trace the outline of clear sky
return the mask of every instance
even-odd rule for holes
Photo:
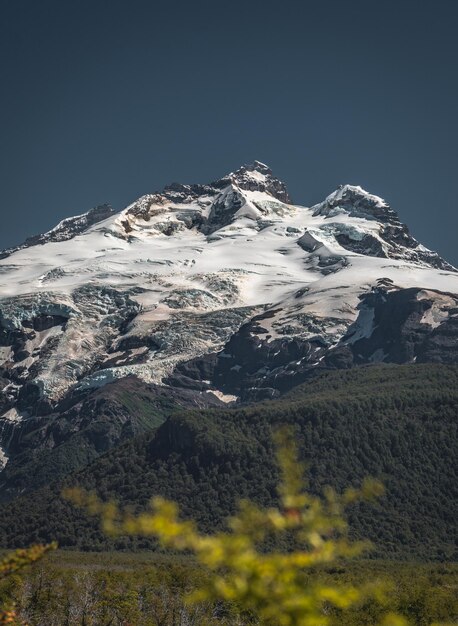
[[[302,0],[188,1],[126,0],[0,0],[0,217],[0,248],[22,241],[27,236],[49,229],[59,220],[107,201],[118,210],[144,193],[156,191],[169,182],[207,182],[255,159],[268,163],[278,177],[285,181],[296,204],[310,205],[323,199],[341,183],[358,184],[388,200],[418,239],[458,265],[457,173],[458,169],[458,4],[455,0]]]

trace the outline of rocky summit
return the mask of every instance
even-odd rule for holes
[[[307,207],[293,203],[284,184],[263,163],[255,162],[208,184],[171,184],[159,192],[143,196],[118,213],[105,204],[83,215],[64,220],[51,230],[0,254],[0,466],[4,471],[36,443],[51,449],[86,429],[88,417],[104,413],[115,395],[101,392],[107,384],[122,385],[124,396],[132,389],[150,398],[178,398],[180,405],[206,406],[239,403],[275,397],[324,370],[378,363],[458,362],[458,272],[453,266],[414,239],[388,203],[356,186],[342,185],[318,205]],[[117,439],[101,444],[103,451],[121,438],[121,431],[139,431],[124,402],[121,427],[112,429]],[[80,406],[92,408],[82,415]]]

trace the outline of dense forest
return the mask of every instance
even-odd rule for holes
[[[457,479],[456,456],[457,450],[458,366],[412,365],[408,366],[372,366],[328,373],[298,387],[278,400],[238,408],[176,411],[155,431],[132,439],[105,454],[83,470],[1,507],[0,545],[7,547],[57,539],[61,547],[88,550],[123,549],[148,549],[155,546],[151,539],[124,537],[108,540],[100,530],[99,522],[78,510],[61,496],[62,487],[74,484],[97,492],[102,499],[116,499],[122,504],[138,510],[146,507],[151,496],[157,493],[178,501],[184,516],[194,516],[204,531],[212,531],[221,526],[240,498],[249,498],[265,506],[275,501],[278,478],[271,433],[280,424],[294,425],[301,454],[307,465],[309,490],[317,494],[328,484],[340,490],[349,485],[357,485],[368,475],[384,482],[386,493],[378,502],[353,505],[348,514],[352,536],[370,538],[375,545],[373,557],[456,560]]]

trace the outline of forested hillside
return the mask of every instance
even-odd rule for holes
[[[80,472],[2,507],[0,518],[0,545],[11,546],[56,539],[61,546],[84,549],[127,548],[147,548],[153,545],[149,540],[125,538],[106,540],[97,522],[76,509],[59,495],[63,486],[71,484],[94,490],[104,499],[114,498],[134,508],[144,508],[152,495],[160,494],[178,501],[185,516],[194,516],[205,531],[215,530],[232,511],[238,498],[249,497],[265,505],[276,499],[277,472],[271,436],[273,427],[285,423],[295,425],[301,453],[307,464],[310,490],[317,494],[328,483],[339,489],[360,483],[365,476],[375,476],[385,484],[386,494],[378,503],[355,505],[349,514],[353,535],[370,538],[376,545],[374,555],[432,559],[452,559],[457,557],[454,541],[456,537],[457,454],[458,366],[412,365],[407,366],[373,366],[329,373],[296,388],[282,399],[233,409],[189,410],[177,412],[154,432],[130,440],[111,451]]]

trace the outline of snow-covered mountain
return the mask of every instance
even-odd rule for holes
[[[0,255],[0,465],[6,463],[14,431],[34,417],[55,414],[107,383],[133,375],[148,384],[191,390],[198,396],[226,402],[274,397],[318,370],[377,362],[458,361],[458,271],[439,256],[418,243],[386,202],[356,186],[344,185],[313,208],[293,204],[285,187],[264,163],[256,162],[207,185],[171,184],[159,193],[145,195],[117,214],[104,205],[82,216],[66,219],[52,230]]]

